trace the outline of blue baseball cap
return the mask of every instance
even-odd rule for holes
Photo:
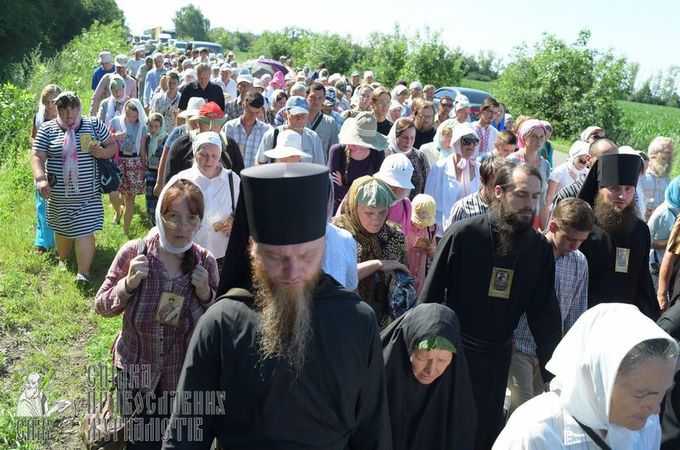
[[[289,114],[294,115],[305,113],[309,114],[309,108],[307,100],[303,97],[299,96],[291,96],[287,101],[285,107],[286,110]]]
[[[337,103],[337,97],[335,89],[331,88],[330,88],[326,90],[324,105],[329,106],[335,106]]]

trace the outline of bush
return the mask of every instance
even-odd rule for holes
[[[22,152],[28,151],[30,147],[29,142],[33,116],[37,109],[37,95],[32,94],[14,85],[8,83],[0,86],[0,166],[14,159]]]
[[[626,71],[626,59],[618,59],[609,53],[599,53],[586,47],[591,33],[582,30],[575,44],[569,45],[553,36],[547,35],[535,47],[531,54],[525,46],[516,49],[511,62],[499,79],[498,97],[516,114],[524,114],[550,121],[557,135],[574,139],[586,126],[597,124],[606,129],[608,136],[615,136],[620,127],[621,111],[616,101],[622,94]]]
[[[376,33],[372,33],[369,37],[369,42],[365,57],[359,65],[358,69],[369,69],[374,71],[377,80],[389,87],[393,86],[400,77],[403,69],[406,63],[406,59],[408,52],[408,42],[406,37],[402,34],[399,26],[395,24],[395,29],[392,34]]]
[[[305,30],[293,27],[285,27],[282,31],[274,32],[265,31],[252,43],[251,52],[258,55],[263,55],[273,59],[277,59],[283,56],[298,58],[304,56],[295,49],[298,42],[310,33]]]
[[[417,32],[411,42],[405,65],[401,73],[401,78],[408,80],[419,80],[424,84],[432,84],[436,86],[454,86],[458,85],[463,76],[462,59],[449,49],[441,40],[440,34],[436,32],[432,33],[427,27],[424,33]]]
[[[298,65],[305,64],[314,68],[318,67],[320,63],[325,63],[331,74],[335,72],[344,73],[348,73],[353,63],[361,59],[364,51],[360,45],[353,43],[349,36],[344,37],[336,34],[318,33],[314,33],[305,36],[296,43],[293,52],[293,56]]]
[[[34,64],[31,77],[27,83],[27,90],[38,95],[46,84],[55,83],[64,89],[76,92],[80,97],[83,111],[88,111],[92,96],[91,83],[93,72],[98,64],[98,55],[101,50],[109,50],[114,56],[118,53],[129,53],[129,45],[126,41],[127,31],[122,25],[115,23],[104,25],[96,21],[90,28],[72,40],[53,58]],[[40,60],[39,55],[33,55],[32,59]]]

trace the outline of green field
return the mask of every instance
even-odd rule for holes
[[[678,152],[680,137],[680,108],[676,108],[625,101],[617,101],[623,113],[622,122],[622,136],[616,140],[618,145],[629,145],[638,150],[646,151],[649,143],[655,137],[659,135],[672,137],[676,143],[676,156]],[[488,82],[465,79],[461,83],[461,87],[483,90],[494,95],[496,88],[496,82]],[[551,140],[559,151],[567,152],[571,144],[576,137],[560,136],[559,130],[555,130],[556,134]],[[674,160],[673,175],[680,175],[680,160],[677,156]]]

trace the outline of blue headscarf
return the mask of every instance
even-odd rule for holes
[[[680,176],[673,178],[665,192],[665,202],[667,207],[673,216],[676,217],[680,211]]]

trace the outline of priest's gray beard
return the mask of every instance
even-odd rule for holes
[[[499,241],[497,244],[497,253],[501,256],[506,256],[518,250],[523,240],[527,233],[531,228],[535,218],[535,211],[531,211],[532,214],[530,222],[526,222],[520,218],[517,212],[506,205],[502,198],[497,204],[497,209],[499,218],[495,225],[496,230],[499,236]]]
[[[671,164],[660,161],[658,157],[650,159],[649,164],[649,170],[653,172],[656,176],[660,177],[664,177],[669,176],[671,169]]]
[[[263,358],[284,358],[297,375],[304,366],[308,348],[312,335],[311,316],[313,294],[321,274],[320,269],[312,279],[306,282],[302,289],[294,289],[278,286],[273,281],[258,258],[252,256],[253,280],[256,289],[255,302],[261,313],[260,326],[258,340]]]
[[[602,194],[598,192],[593,210],[597,224],[606,232],[611,235],[618,234],[627,235],[633,228],[636,222],[637,218],[635,211],[635,202],[631,201],[623,210],[619,210],[614,204],[606,200]]]

